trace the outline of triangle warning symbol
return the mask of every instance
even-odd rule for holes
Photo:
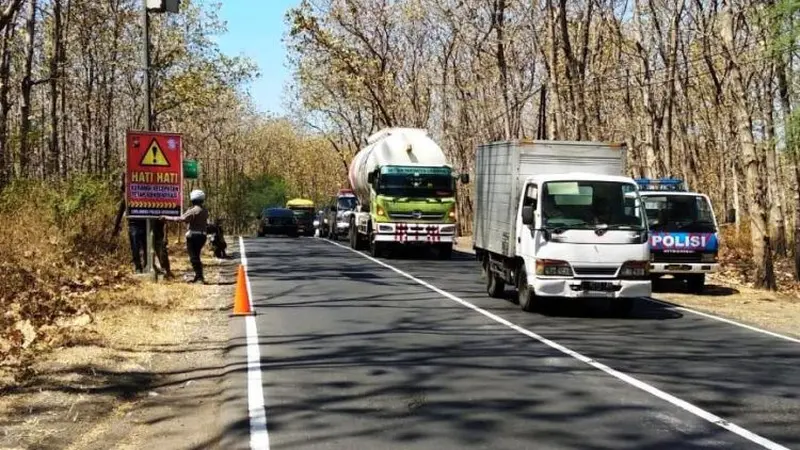
[[[154,138],[151,142],[147,150],[144,154],[140,162],[140,166],[152,166],[169,167],[170,163],[165,154],[158,144],[156,139]]]

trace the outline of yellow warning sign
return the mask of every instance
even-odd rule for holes
[[[154,138],[147,150],[144,154],[140,162],[140,166],[152,166],[169,167],[170,164],[164,153]]]

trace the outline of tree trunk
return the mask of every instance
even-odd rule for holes
[[[732,81],[735,91],[732,97],[735,118],[737,127],[745,178],[745,195],[749,202],[748,212],[753,256],[753,263],[755,268],[754,283],[756,287],[774,290],[776,285],[772,256],[772,251],[768,227],[768,218],[766,200],[766,186],[764,182],[762,162],[757,152],[752,131],[752,123],[748,108],[748,91],[746,82],[739,66],[733,58],[732,34],[725,33],[727,39],[728,55],[732,61],[731,68]]]
[[[59,141],[58,88],[58,82],[63,72],[64,50],[62,40],[62,0],[53,0],[53,47],[50,62],[50,78],[49,82],[50,92],[50,101],[49,112],[51,124],[49,146],[49,155],[47,167],[47,175],[55,177],[59,175],[59,164],[61,159]]]
[[[11,153],[8,141],[8,118],[11,107],[11,104],[9,99],[11,60],[10,44],[13,38],[15,28],[9,24],[3,31],[2,49],[0,51],[0,190],[8,183],[10,174],[9,170]]]
[[[782,200],[783,184],[779,173],[774,122],[773,107],[772,77],[765,81],[764,91],[761,96],[761,112],[763,117],[765,137],[765,146],[764,151],[766,163],[767,196],[770,207],[768,212],[769,222],[771,226],[769,231],[774,238],[774,250],[776,255],[785,256],[787,252],[786,229],[786,223]]]
[[[505,12],[506,4],[505,0],[498,0],[494,2],[494,8],[492,21],[495,29],[497,42],[496,49],[496,61],[500,76],[500,88],[503,100],[504,110],[504,134],[506,140],[511,139],[511,121],[512,119],[508,88],[508,66],[505,53],[505,39],[504,35],[505,29]]]
[[[18,158],[17,177],[23,177],[28,175],[30,160],[31,147],[30,144],[31,112],[32,74],[33,59],[35,48],[35,42],[36,20],[37,0],[30,0],[29,7],[29,13],[26,23],[26,44],[25,48],[23,76],[21,83],[20,126],[20,145]]]
[[[548,128],[550,139],[555,140],[561,139],[563,134],[563,123],[562,106],[560,100],[560,96],[558,66],[558,44],[556,30],[556,18],[557,14],[556,9],[553,5],[552,0],[547,0],[547,23],[550,48],[547,53],[548,65],[548,88],[549,102],[552,106],[552,111]]]

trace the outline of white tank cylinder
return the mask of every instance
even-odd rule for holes
[[[359,151],[354,157],[350,165],[348,176],[352,189],[364,206],[369,204],[369,193],[368,174],[377,168],[388,165],[398,165],[445,166],[447,162],[444,152],[427,134],[427,130],[412,128],[387,128],[379,131],[369,137],[367,146]]]

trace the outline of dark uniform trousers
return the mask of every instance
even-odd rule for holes
[[[201,259],[201,252],[206,242],[207,238],[206,233],[191,231],[187,233],[187,249],[189,256],[190,262],[195,273],[195,280],[199,280],[204,279],[203,271],[203,267]]]

